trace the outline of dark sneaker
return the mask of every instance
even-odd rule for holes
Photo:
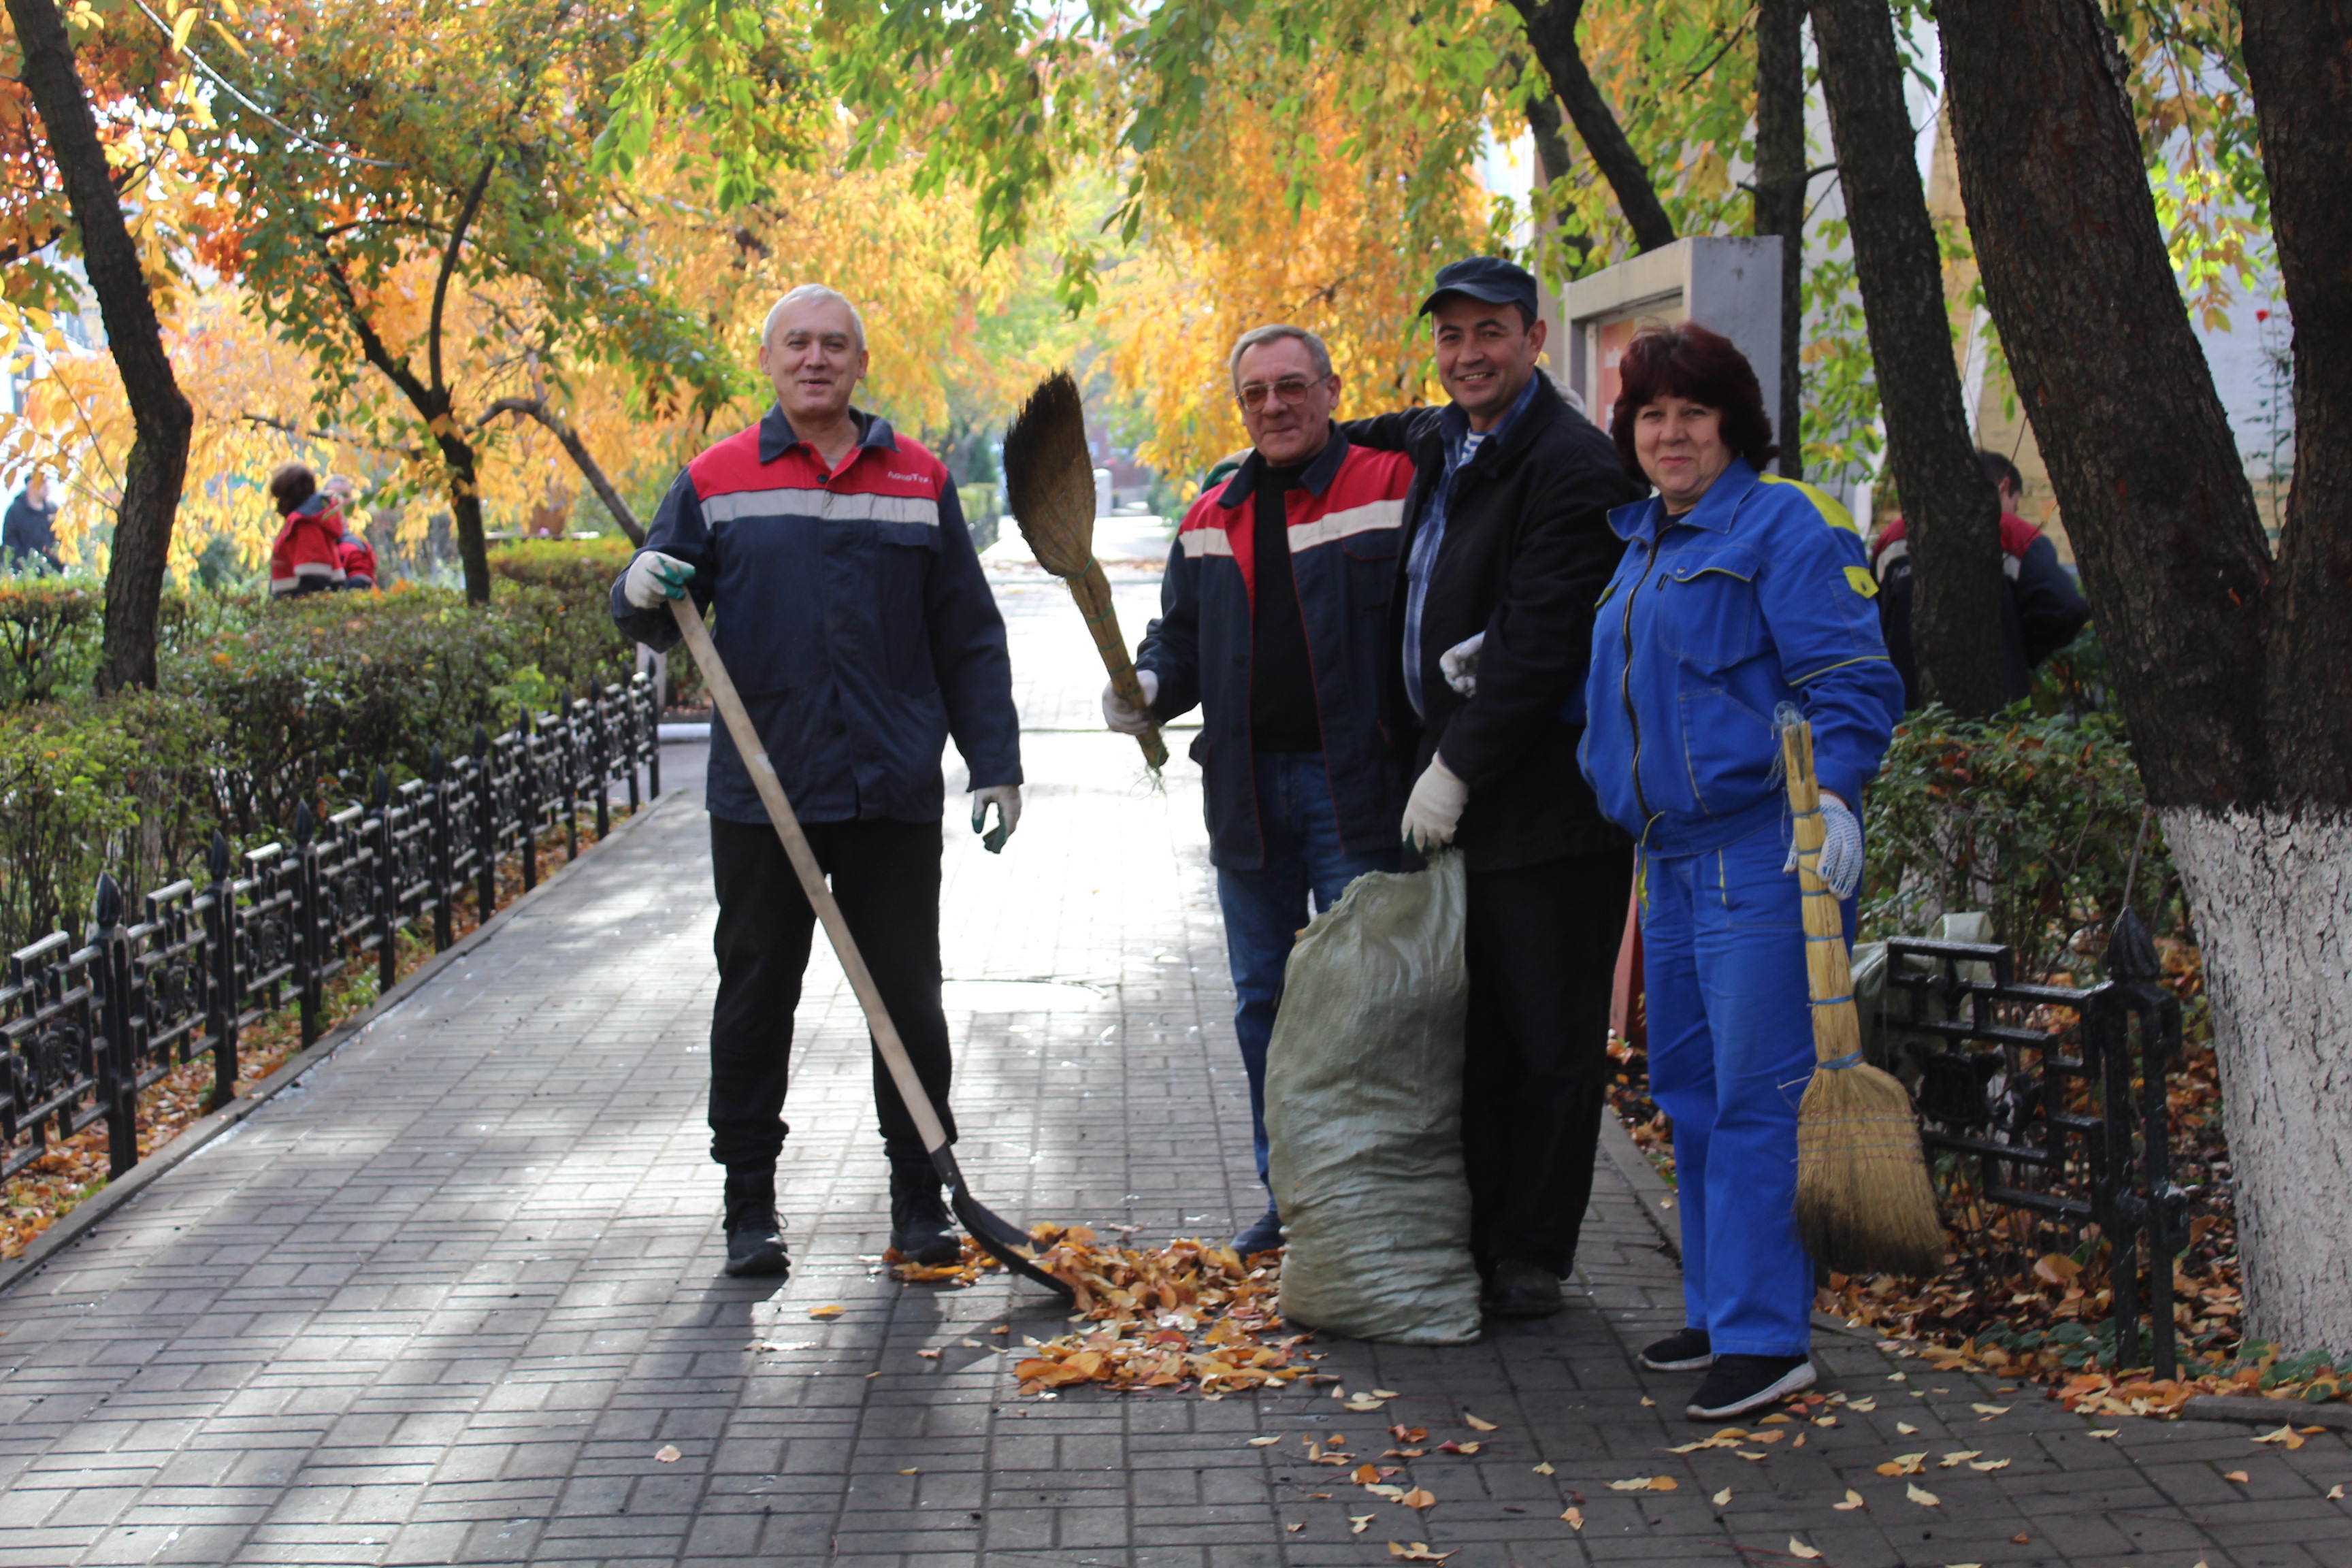
[[[1485,1293],[1485,1310],[1495,1316],[1509,1318],[1536,1318],[1555,1315],[1564,1309],[1559,1279],[1550,1269],[1532,1263],[1506,1259],[1496,1264]]]
[[[1725,1353],[1715,1357],[1710,1373],[1686,1407],[1690,1418],[1714,1420],[1738,1415],[1775,1404],[1814,1384],[1818,1376],[1808,1357],[1779,1357]]]
[[[775,1207],[773,1168],[730,1169],[726,1182],[724,1224],[727,1249],[725,1273],[732,1277],[788,1276],[790,1263]]]
[[[935,1168],[929,1164],[894,1164],[891,1169],[891,1246],[905,1261],[929,1266],[951,1265],[961,1258],[961,1248],[942,1198],[942,1186]]]
[[[1236,1253],[1245,1258],[1261,1252],[1280,1249],[1285,1244],[1278,1206],[1270,1200],[1263,1214],[1234,1237],[1231,1244]]]
[[[1673,1335],[1645,1347],[1637,1358],[1641,1365],[1654,1371],[1676,1372],[1708,1369],[1714,1363],[1709,1336],[1706,1330],[1686,1326]]]

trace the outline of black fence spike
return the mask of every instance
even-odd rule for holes
[[[474,730],[472,744],[473,754],[478,758],[486,756],[488,751],[489,744],[488,732],[484,725],[478,722]]]
[[[387,809],[390,800],[391,786],[388,770],[380,763],[373,771],[371,805],[376,811]]]
[[[429,750],[426,776],[428,782],[436,784],[441,784],[446,777],[446,761],[441,742],[434,742]]]
[[[212,832],[207,853],[207,869],[214,881],[223,881],[228,878],[232,863],[231,848],[224,834],[216,826]]]
[[[110,872],[101,871],[97,880],[94,905],[94,921],[100,931],[103,931],[121,924],[123,900],[120,885]]]
[[[2162,977],[2161,959],[2152,936],[2135,911],[2126,908],[2114,923],[2105,958],[2105,970],[2111,979],[2126,983],[2148,983]]]
[[[314,815],[309,803],[305,802],[298,805],[294,821],[294,838],[298,847],[308,847],[316,829]]]

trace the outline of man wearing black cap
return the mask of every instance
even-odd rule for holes
[[[1603,1112],[1609,987],[1628,900],[1632,858],[1628,840],[1601,816],[1575,761],[1595,603],[1622,551],[1605,513],[1636,496],[1608,437],[1570,405],[1538,365],[1546,340],[1532,275],[1509,262],[1482,256],[1444,267],[1421,311],[1431,320],[1436,370],[1453,402],[1341,426],[1357,444],[1409,452],[1416,461],[1391,625],[1402,649],[1396,674],[1412,786],[1402,832],[1423,854],[1454,844],[1466,855],[1469,984],[1463,1131],[1473,1207],[1472,1248],[1486,1281],[1487,1310],[1500,1316],[1545,1316],[1561,1310],[1559,1282],[1573,1260]]]

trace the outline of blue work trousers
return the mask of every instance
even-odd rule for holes
[[[1261,753],[1254,760],[1256,804],[1265,853],[1261,869],[1218,868],[1218,887],[1236,1004],[1235,1028],[1248,1080],[1256,1173],[1263,1184],[1268,1176],[1268,1142],[1264,1116],[1264,1084],[1267,1051],[1282,992],[1285,966],[1296,936],[1313,916],[1335,905],[1350,882],[1366,872],[1397,870],[1401,856],[1397,846],[1350,854],[1340,843],[1331,787],[1322,753]]]
[[[1809,1353],[1815,1272],[1794,1226],[1798,1106],[1813,1069],[1814,1053],[1798,877],[1787,869],[1787,824],[1776,820],[1720,849],[1685,856],[1643,858],[1643,924],[1650,1078],[1654,1099],[1673,1121],[1688,1326],[1706,1329],[1717,1354],[1800,1356]],[[1843,913],[1850,940],[1855,913],[1850,900]]]

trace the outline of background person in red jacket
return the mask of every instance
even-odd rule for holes
[[[339,474],[329,479],[323,488],[341,516],[345,531],[337,551],[345,574],[342,587],[352,590],[371,590],[377,585],[378,563],[371,545],[352,529],[356,488],[352,479]]]
[[[334,497],[320,491],[312,470],[299,462],[280,466],[272,475],[268,489],[284,521],[271,551],[270,590],[273,600],[341,588],[347,579],[341,549],[344,536],[341,511]]]
[[[1363,873],[1398,868],[1396,822],[1404,797],[1383,704],[1394,653],[1386,631],[1411,459],[1351,445],[1331,424],[1341,385],[1322,340],[1292,325],[1267,325],[1242,335],[1228,358],[1231,382],[1254,447],[1225,483],[1203,492],[1182,519],[1162,582],[1162,607],[1135,657],[1149,717],[1105,689],[1103,711],[1111,729],[1131,734],[1201,706],[1204,727],[1191,753],[1202,768],[1205,808],[1236,1001],[1235,1026],[1249,1085],[1256,1173],[1264,1185],[1270,1163],[1263,1102],[1266,1057],[1294,934]],[[1282,1245],[1279,1212],[1270,1194],[1265,1212],[1233,1240],[1243,1256]]]
[[[1977,456],[2000,496],[2001,561],[2004,581],[2002,601],[2003,700],[2014,703],[2030,694],[2033,670],[2042,660],[2072,642],[2092,617],[2091,606],[2059,560],[2053,543],[2018,513],[2024,480],[2013,462],[2000,454],[1980,449]],[[1879,608],[1882,632],[1890,657],[1902,678],[1906,709],[1921,704],[1911,630],[1914,585],[1905,521],[1898,516],[1880,534],[1872,550],[1873,568],[1880,585]]]

